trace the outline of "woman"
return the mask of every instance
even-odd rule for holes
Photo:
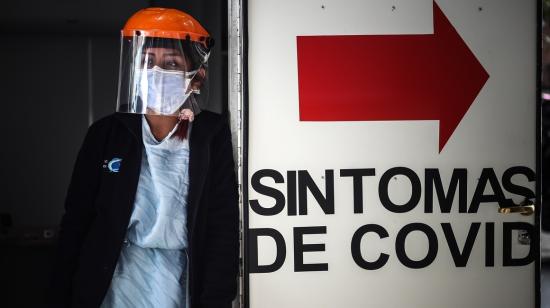
[[[226,117],[207,110],[207,62],[212,42],[209,35],[196,20],[183,12],[171,9],[149,8],[138,12],[128,20],[123,30],[117,113],[96,122],[89,128],[75,165],[65,204],[66,210],[61,222],[58,254],[54,267],[48,301],[49,307],[190,307],[229,307],[236,294],[238,266],[238,194],[232,154],[231,137]]]

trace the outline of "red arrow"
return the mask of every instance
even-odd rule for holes
[[[365,121],[388,120],[439,120],[439,151],[441,151],[489,77],[487,73],[438,6],[434,1],[433,11],[434,25],[434,34],[406,35],[357,35],[335,36],[297,36],[297,43],[300,121]]]

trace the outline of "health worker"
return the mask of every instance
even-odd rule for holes
[[[164,8],[147,8],[135,13],[127,22],[121,32],[121,54],[116,112],[92,124],[87,133],[76,160],[65,203],[65,211],[61,220],[58,247],[47,301],[49,307],[140,308],[152,307],[173,308],[229,308],[236,295],[239,251],[239,231],[238,192],[228,120],[222,105],[208,100],[208,60],[213,44],[211,36],[193,17],[179,10]]]

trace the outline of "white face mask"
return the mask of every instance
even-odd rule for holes
[[[197,72],[197,70],[190,72],[164,70],[156,66],[150,69],[141,69],[137,72],[140,74],[140,88],[139,95],[143,102],[144,106],[151,109],[155,112],[160,114],[171,115],[177,112],[187,99],[194,91],[188,90],[191,81]]]

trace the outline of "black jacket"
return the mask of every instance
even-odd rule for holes
[[[47,307],[99,307],[108,289],[119,255],[132,211],[139,177],[142,152],[141,115],[116,113],[94,123],[89,129],[77,158],[65,202],[65,211],[60,224],[60,237],[47,298]],[[190,137],[189,182],[187,226],[188,232],[190,308],[229,308],[237,290],[238,259],[239,255],[238,213],[238,191],[232,154],[231,136],[226,117],[204,111],[194,119]],[[105,163],[113,158],[122,158],[119,172],[110,172]]]

